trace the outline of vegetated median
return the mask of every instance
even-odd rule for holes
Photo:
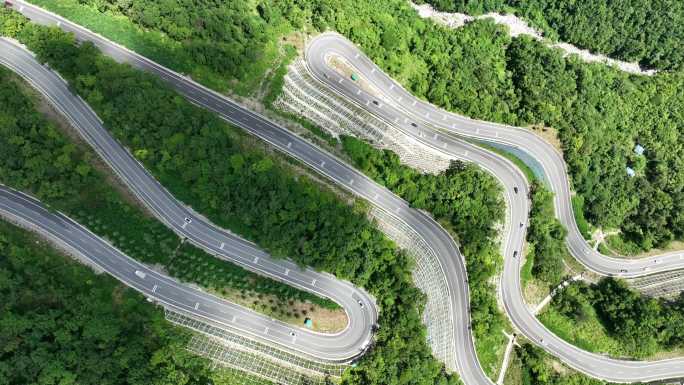
[[[186,347],[191,335],[186,329],[175,327],[166,321],[162,310],[147,303],[143,296],[106,275],[97,275],[88,268],[61,254],[36,236],[0,220],[0,326],[0,340],[2,348],[2,359],[0,363],[0,379],[6,384],[29,384],[33,383],[122,385],[133,384],[146,384],[225,385],[234,384],[245,376],[237,377],[230,371],[212,369],[210,362],[189,352]],[[271,383],[249,376],[250,384],[266,385]]]
[[[370,349],[357,364],[343,375],[343,384],[423,383],[456,384],[459,378],[445,372],[444,366],[432,356],[421,319],[424,303],[423,295],[411,282],[412,260],[379,232],[367,218],[367,210],[363,204],[343,202],[332,192],[303,175],[297,175],[283,157],[264,149],[260,143],[212,114],[189,103],[154,76],[117,63],[99,53],[91,43],[76,45],[73,36],[57,29],[33,25],[15,13],[1,11],[4,33],[17,38],[60,73],[95,110],[116,138],[126,145],[171,193],[216,223],[255,242],[276,257],[289,257],[299,263],[330,272],[368,290],[375,297],[380,308],[379,330]]]
[[[0,67],[0,112],[9,124],[1,126],[0,147],[5,156],[0,159],[0,180],[4,184],[33,194],[52,207],[67,214],[97,234],[107,239],[129,256],[161,270],[182,281],[198,285],[207,290],[232,301],[278,319],[301,325],[305,317],[311,317],[317,330],[326,331],[337,331],[346,327],[346,318],[342,309],[332,301],[251,272],[229,262],[218,259],[198,248],[182,241],[175,233],[131,203],[116,190],[106,176],[108,169],[100,163],[96,155],[83,143],[74,143],[51,122],[46,120],[37,110],[38,96],[33,96],[29,86],[4,67]]]
[[[497,241],[497,227],[503,220],[505,208],[500,187],[494,179],[475,165],[454,161],[448,169],[436,175],[423,173],[401,164],[398,156],[390,150],[378,150],[361,140],[348,136],[341,136],[342,147],[355,166],[377,182],[385,186],[410,203],[412,207],[428,211],[453,236],[465,258],[471,297],[471,316],[476,348],[481,365],[490,377],[495,379],[500,367],[507,340],[503,332],[508,326],[505,318],[498,309],[495,286],[491,282],[493,276],[500,271],[502,262]]]

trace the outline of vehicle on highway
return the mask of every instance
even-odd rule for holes
[[[513,256],[513,258],[516,258],[518,253],[517,251],[514,251]]]
[[[363,308],[364,308],[364,305],[362,301],[360,300],[357,301],[360,307]]]
[[[190,222],[191,224],[191,219],[187,217],[186,218],[185,216],[184,221],[189,224]]]
[[[517,194],[518,192],[518,187],[517,186],[513,186],[515,187],[513,188],[515,193]]]
[[[412,126],[417,128],[417,124],[414,122],[411,123]]]

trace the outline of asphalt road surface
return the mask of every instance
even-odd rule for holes
[[[359,72],[378,82],[389,100],[369,109],[392,122],[396,120],[405,132],[433,147],[456,157],[476,162],[499,178],[504,186],[509,208],[506,232],[503,296],[507,312],[520,331],[531,340],[577,369],[596,377],[618,382],[632,382],[684,376],[684,360],[680,359],[651,362],[639,362],[615,360],[580,350],[566,343],[546,330],[527,309],[522,299],[519,277],[519,262],[512,257],[513,250],[521,250],[525,225],[520,231],[516,224],[525,222],[529,208],[527,198],[527,184],[520,172],[507,160],[465,143],[450,134],[489,135],[503,141],[504,131],[512,128],[460,118],[454,121],[448,131],[436,131],[431,127],[430,114],[439,110],[421,112],[416,107],[431,107],[419,101],[406,107],[401,104],[402,99],[412,97],[408,94],[400,98],[391,92],[402,92],[401,88],[384,75],[361,53],[338,37],[328,39],[328,34],[324,39],[312,41],[308,51],[309,66],[321,81],[326,81],[322,71],[327,71],[330,77],[336,75],[321,61],[326,53],[338,51],[360,67]],[[195,103],[217,113],[228,121],[267,141],[280,150],[296,158],[409,225],[433,248],[447,277],[450,307],[454,314],[455,345],[457,349],[457,368],[466,384],[491,384],[479,365],[469,329],[469,306],[467,278],[463,259],[452,239],[436,222],[420,212],[409,208],[406,203],[387,190],[379,186],[348,165],[283,128],[178,74],[46,11],[18,0],[16,7],[27,16],[40,23],[59,24],[62,29],[76,33],[77,38],[94,42],[104,53],[118,60],[158,75]],[[659,262],[610,260],[600,255],[582,255],[579,260],[606,265],[604,274],[617,273],[629,263],[628,273],[635,275],[645,274],[642,267],[650,267],[649,273],[683,267],[684,263],[671,256],[658,258]],[[362,92],[358,94],[349,80],[340,78],[334,87],[342,94],[352,91],[347,97],[364,105],[372,96]],[[442,113],[446,118],[436,114],[432,119],[456,119],[454,115]],[[416,126],[411,125],[408,117],[422,116],[414,122]],[[567,178],[564,172],[561,176],[567,189]],[[537,142],[530,142],[520,148],[524,148]],[[517,186],[519,190],[516,194],[512,186]],[[387,84],[379,83],[384,80],[390,80]]]
[[[625,277],[633,277],[651,273],[684,268],[684,253],[679,252],[635,260],[630,260],[607,257],[593,250],[582,237],[575,222],[570,201],[569,184],[562,155],[551,146],[532,132],[520,128],[473,120],[447,112],[414,97],[384,73],[353,44],[337,33],[322,34],[308,43],[306,54],[307,66],[318,80],[341,95],[396,126],[405,134],[451,157],[475,162],[493,174],[502,183],[509,210],[504,247],[505,264],[502,279],[502,297],[508,316],[524,336],[576,369],[598,378],[618,382],[632,382],[679,377],[684,374],[684,359],[643,362],[616,360],[581,350],[549,332],[534,316],[524,303],[520,279],[520,259],[513,257],[514,251],[521,252],[524,240],[529,204],[527,197],[529,186],[523,174],[507,159],[461,140],[459,136],[501,143],[515,147],[529,154],[542,165],[545,175],[555,195],[556,214],[569,231],[567,245],[573,256],[590,269],[600,274]],[[342,58],[355,68],[356,73],[373,87],[370,94],[359,87],[359,83],[345,77],[328,65],[328,59],[334,56]],[[472,363],[471,369],[475,370],[476,364]]]
[[[267,276],[332,299],[344,308],[349,320],[347,327],[341,332],[333,334],[318,333],[281,322],[199,291],[184,289],[193,296],[159,297],[165,290],[160,283],[156,292],[150,292],[151,285],[144,290],[133,279],[131,266],[147,272],[148,278],[144,281],[149,283],[158,281],[171,282],[171,280],[142,268],[140,264],[122,256],[109,245],[108,257],[118,257],[103,264],[107,271],[127,284],[166,304],[171,304],[187,312],[225,325],[259,340],[277,344],[316,359],[337,362],[348,361],[360,355],[372,337],[372,329],[377,317],[376,306],[368,294],[347,282],[339,280],[329,274],[301,268],[292,262],[274,259],[251,243],[221,229],[195,213],[172,196],[108,133],[92,110],[78,97],[71,94],[66,85],[55,73],[37,62],[29,52],[7,40],[0,38],[0,62],[26,79],[50,100],[135,194],[163,223],[190,242],[216,256]],[[78,241],[68,238],[69,232],[57,232],[53,222],[47,217],[42,221],[30,221],[65,238],[60,238],[67,242]],[[11,199],[13,209],[18,210],[21,203],[27,203],[27,211],[37,203],[23,199]],[[102,249],[104,242],[100,240],[89,248],[81,243],[76,246],[87,251]],[[88,240],[97,239],[90,233]],[[202,302],[189,299],[199,297]],[[175,288],[184,287],[176,282]],[[48,215],[47,210],[37,211]]]

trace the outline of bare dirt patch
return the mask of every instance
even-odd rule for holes
[[[523,289],[523,296],[526,302],[532,309],[536,308],[539,303],[550,294],[550,286],[536,279],[530,279],[527,283]]]
[[[300,327],[305,328],[304,321],[307,316],[313,320],[312,330],[325,333],[333,333],[343,330],[349,321],[342,307],[334,310],[325,309],[320,306],[307,301],[297,301],[293,300],[285,301],[273,295],[265,295],[252,290],[241,290],[230,288],[208,288],[200,286],[192,282],[183,282],[187,285],[198,290],[210,293],[231,302],[278,320]],[[147,265],[151,269],[161,274],[169,275],[165,268],[159,264]]]
[[[271,295],[265,295],[250,291],[244,293],[237,290],[221,290],[220,296],[230,301],[259,312],[273,318],[293,325],[298,327],[305,328],[304,322],[307,317],[312,320],[312,330],[319,332],[328,333],[338,332],[344,329],[348,323],[347,316],[343,309],[339,308],[334,310],[322,308],[321,306],[305,301],[283,301],[276,297]],[[213,289],[213,293],[218,294]]]
[[[288,44],[294,46],[298,53],[303,53],[305,49],[307,34],[299,31],[295,31],[283,36],[282,36],[281,40],[282,44]]]
[[[357,79],[352,81],[354,81],[360,89],[378,98],[382,98],[382,93],[368,81],[365,77],[343,58],[334,55],[326,56],[326,64],[329,66],[345,78],[351,79],[353,73]]]
[[[555,128],[538,125],[534,125],[527,128],[532,131],[540,137],[550,144],[557,150],[562,153],[562,145],[558,135],[558,131]]]

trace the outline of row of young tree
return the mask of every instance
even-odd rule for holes
[[[348,136],[341,136],[343,151],[350,157],[354,166],[407,201],[413,207],[427,211],[452,234],[465,258],[471,297],[471,316],[478,352],[489,352],[481,355],[481,363],[486,370],[495,372],[499,362],[489,362],[482,357],[500,358],[491,353],[505,342],[502,331],[505,326],[505,318],[497,307],[496,290],[490,279],[500,271],[502,260],[498,250],[496,226],[502,223],[505,210],[500,187],[494,178],[472,164],[453,161],[448,169],[436,174],[425,174],[401,164],[397,154],[389,150],[378,150],[361,140]]]
[[[639,62],[642,66],[667,70],[684,68],[684,57],[680,54],[684,48],[684,4],[677,0],[597,0],[573,1],[551,0],[489,0],[485,1],[471,0],[422,0],[441,10],[451,12],[464,12],[475,15],[491,12],[508,12],[518,14],[542,31],[549,38],[571,43],[590,50],[631,62]]]
[[[135,7],[111,0],[100,1],[86,0],[87,5],[97,3],[102,9],[127,15],[143,26],[141,16],[148,9],[157,9],[163,21],[145,26],[171,32],[171,25],[192,31],[185,41],[208,38],[236,42],[204,28],[208,25],[242,26],[234,34],[246,48],[244,52],[261,52],[259,42],[269,41],[274,44],[286,33],[298,29],[339,31],[358,45],[381,67],[415,94],[440,106],[475,118],[520,125],[542,125],[557,128],[574,189],[584,200],[585,218],[598,226],[621,229],[624,237],[642,249],[659,247],[684,236],[684,160],[677,156],[683,144],[684,110],[684,71],[662,73],[652,77],[633,76],[600,64],[587,64],[576,58],[564,58],[561,53],[527,37],[511,38],[503,27],[486,20],[474,22],[454,31],[424,20],[403,0],[392,0],[379,3],[369,0],[259,1],[254,12],[239,16],[237,12],[224,9],[240,5],[209,5],[196,0],[181,2],[137,2]],[[562,8],[561,15],[552,24],[562,25],[575,7],[582,9],[581,15],[621,14],[632,6],[634,18],[647,20],[648,27],[662,29],[674,36],[684,23],[676,23],[682,2],[661,0],[639,4],[626,0],[607,6],[598,0],[568,4],[561,2],[537,0],[529,3],[538,18]],[[444,2],[438,5],[476,11],[474,4],[483,4],[483,10],[500,8],[502,1],[475,3]],[[658,47],[675,47],[673,57],[682,58],[679,42],[670,44],[671,38],[657,36],[652,39]],[[150,51],[166,53],[160,59],[180,53],[178,47],[159,43]],[[258,59],[238,55],[229,58],[243,63],[253,61],[251,68],[264,68]],[[595,30],[623,23],[590,21],[592,37]],[[646,50],[643,57],[653,61],[664,60],[668,55]],[[191,18],[174,18],[173,7],[182,7]],[[637,143],[646,149],[644,155],[637,155],[632,151]],[[204,67],[203,55],[187,59]],[[655,13],[648,17],[642,15],[652,2]],[[266,30],[252,40],[248,31]],[[626,166],[637,172],[634,177],[627,176]],[[241,76],[226,74],[226,83]],[[524,7],[523,2],[514,2],[516,7]],[[641,33],[641,28],[624,27]],[[278,27],[267,30],[265,24]],[[218,47],[215,55],[223,55]],[[592,12],[597,6],[602,12]]]
[[[371,350],[355,367],[344,373],[343,384],[450,384],[459,382],[457,377],[446,373],[443,365],[432,356],[421,319],[424,303],[423,295],[414,286],[411,279],[412,260],[381,234],[367,218],[367,210],[360,204],[348,205],[333,193],[303,175],[297,175],[282,158],[261,148],[253,139],[225,123],[216,116],[189,103],[154,76],[120,65],[100,54],[92,44],[76,45],[73,36],[56,29],[32,24],[16,13],[1,11],[0,19],[5,32],[20,40],[66,79],[74,90],[89,102],[115,137],[127,146],[172,193],[215,222],[255,242],[276,257],[289,257],[302,264],[325,270],[365,288],[375,296],[381,309],[379,320],[380,328]]]
[[[71,141],[38,111],[35,102],[25,89],[28,85],[20,81],[7,69],[0,67],[0,115],[4,124],[0,125],[0,152],[5,155],[0,158],[0,180],[3,184],[32,193],[54,208],[66,213],[96,233],[106,238],[128,255],[143,262],[161,265],[174,276],[185,281],[199,284],[218,293],[251,291],[258,295],[269,295],[278,298],[277,307],[285,307],[290,300],[306,301],[330,309],[340,309],[334,302],[248,271],[234,264],[220,260],[189,244],[181,244],[181,239],[161,223],[143,212],[138,205],[133,204],[111,185],[102,172],[95,167],[96,157],[92,151]]]

